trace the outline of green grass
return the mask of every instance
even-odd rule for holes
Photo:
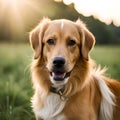
[[[32,55],[32,50],[30,46],[25,44],[0,44],[0,120],[33,120],[35,119],[31,107],[30,99],[33,93],[32,88],[29,69],[31,61]],[[108,72],[106,73],[110,75],[108,76],[112,76],[117,79],[120,79],[120,46],[107,46],[109,47],[103,46],[98,46],[94,48],[92,53],[91,54],[92,57],[97,63],[102,65],[102,67],[104,66],[108,67]]]
[[[98,46],[94,48],[91,54],[91,57],[95,60],[98,65],[100,64],[102,67],[106,67],[108,69],[107,71],[107,75],[112,78],[114,78],[120,80],[120,46]]]
[[[13,45],[5,44],[1,44],[0,47],[0,120],[33,120],[34,117],[31,108],[30,98],[32,95],[32,89],[30,78],[29,67],[31,60],[31,56],[32,50],[31,52],[30,46],[26,45],[21,45],[11,44]]]

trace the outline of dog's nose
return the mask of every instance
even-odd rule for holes
[[[65,59],[62,57],[55,57],[53,61],[53,65],[56,67],[60,68],[64,66],[65,62]]]

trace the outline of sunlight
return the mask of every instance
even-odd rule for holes
[[[33,6],[36,6],[35,2],[31,0],[0,0],[0,22],[2,26],[2,23],[7,23],[5,24],[7,27],[11,32],[12,36],[22,33],[25,29],[25,24],[26,24],[25,22],[28,18],[29,17],[24,14],[28,11],[29,8],[35,10],[35,11],[39,10],[35,7]]]
[[[75,7],[75,8],[77,11],[85,16],[89,16],[93,15],[96,18],[107,24],[110,24],[112,21],[116,26],[120,26],[120,13],[119,15],[120,9],[119,4],[119,0],[100,0],[102,1],[94,0],[63,0],[63,2],[67,5],[72,4],[70,3],[74,3]]]
[[[21,0],[1,0],[0,3],[0,7],[1,15],[0,13],[1,22],[5,20],[8,26],[8,28],[12,31],[10,32],[14,34],[14,32],[18,33],[24,30],[24,24],[20,14],[23,4],[23,1]],[[18,23],[16,26],[15,22]],[[4,19],[5,18],[7,19]]]
[[[1,6],[5,6],[4,7],[6,6],[11,8],[11,9],[17,6],[18,7],[20,7],[25,1],[24,2],[21,0],[1,0],[0,3],[1,1]]]
[[[15,5],[18,0],[1,0],[6,4],[8,4]]]

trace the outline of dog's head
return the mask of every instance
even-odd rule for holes
[[[44,61],[44,64],[49,72],[50,77],[50,81],[55,85],[62,85],[67,83],[71,73],[76,63],[79,59],[84,59],[85,61],[89,61],[89,53],[95,42],[94,36],[88,30],[83,23],[79,20],[78,20],[75,22],[74,22],[67,20],[54,20],[52,21],[48,19],[43,19],[40,23],[30,34],[30,41],[32,46],[34,50],[34,59],[39,59]]]

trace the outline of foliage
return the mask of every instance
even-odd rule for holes
[[[62,3],[64,2],[56,2],[53,0],[34,0],[29,0],[29,4],[31,5],[25,5],[23,9],[18,11],[20,12],[16,14],[19,16],[15,16],[11,17],[11,20],[9,17],[11,13],[9,14],[8,14],[10,10],[12,9],[8,8],[7,9],[5,16],[0,18],[0,41],[4,40],[5,41],[23,42],[24,41],[28,38],[28,33],[33,27],[39,23],[39,22],[44,16],[53,19],[59,19],[64,18],[72,20],[76,20],[76,19],[80,18],[84,21],[95,36],[97,40],[97,44],[120,44],[120,27],[115,27],[112,23],[111,25],[107,25],[92,17],[85,17],[77,12],[74,8],[74,4],[72,4],[68,6],[64,4]],[[17,19],[14,18],[19,17],[22,21],[23,25],[20,26],[18,23]],[[0,12],[2,8],[2,7],[0,4]],[[23,26],[22,30],[21,31],[20,27]]]

